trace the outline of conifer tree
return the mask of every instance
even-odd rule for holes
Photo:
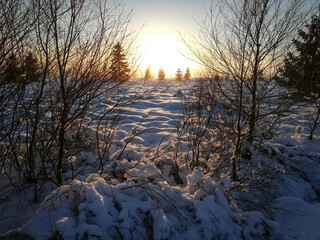
[[[165,78],[165,73],[162,67],[159,69],[158,75],[158,79],[160,80],[164,80]]]
[[[284,67],[283,74],[287,79],[287,81],[282,83],[287,87],[295,89],[301,94],[305,96],[311,97],[313,95],[320,95],[320,7],[318,16],[314,15],[311,20],[310,24],[306,24],[306,31],[303,30],[299,30],[298,35],[301,40],[294,39],[293,42],[296,50],[296,54],[289,53],[285,61],[285,65]]]
[[[296,89],[301,97],[305,97],[316,102],[320,99],[320,7],[317,15],[312,16],[310,23],[305,25],[307,31],[299,30],[298,35],[301,40],[294,39],[293,41],[297,54],[289,53],[285,61],[285,65],[283,71],[283,76],[288,79],[280,82],[286,87],[289,88]],[[313,133],[316,127],[320,125],[320,105],[318,105],[309,136],[309,140],[313,140]]]
[[[189,68],[190,67],[187,67],[184,77],[185,80],[190,80],[191,76],[191,74]]]
[[[38,81],[40,77],[39,68],[38,64],[37,59],[32,52],[28,52],[28,53],[24,59],[22,70],[24,76],[23,80],[27,83]]]
[[[110,71],[111,79],[116,82],[122,82],[127,81],[130,77],[130,70],[128,66],[128,62],[126,56],[122,47],[120,43],[117,43],[114,47],[111,56],[111,62]]]
[[[176,74],[175,73],[176,79],[177,81],[181,81],[182,79],[182,70],[181,72],[180,68],[178,68]]]
[[[3,77],[5,82],[8,83],[16,82],[20,81],[21,75],[21,69],[19,65],[19,62],[15,54],[11,54],[8,60],[6,67],[5,66]]]
[[[145,73],[144,79],[147,80],[151,80],[152,76],[151,70],[150,69],[150,65],[149,65],[146,70]]]

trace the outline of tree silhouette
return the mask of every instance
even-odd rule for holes
[[[231,0],[222,0],[208,8],[206,19],[202,25],[199,38],[195,39],[194,43],[188,43],[192,52],[207,70],[209,74],[214,73],[224,76],[230,76],[216,82],[215,95],[221,97],[221,106],[231,114],[223,115],[224,123],[230,124],[228,128],[223,128],[222,133],[231,138],[234,145],[231,165],[233,180],[237,180],[237,169],[240,163],[246,164],[247,160],[251,161],[251,147],[258,146],[266,139],[272,137],[276,125],[290,107],[290,101],[274,101],[278,89],[274,81],[282,66],[281,61],[286,55],[292,45],[292,38],[312,9],[312,4],[308,6],[307,1],[301,0],[290,1],[284,0],[241,0],[237,1]],[[263,107],[271,103],[274,108],[267,109]]]
[[[158,75],[158,79],[160,80],[164,80],[165,78],[165,73],[162,67],[159,69]]]
[[[123,82],[128,80],[130,76],[130,70],[128,66],[128,62],[126,56],[122,47],[120,43],[117,43],[114,47],[111,56],[111,62],[110,71],[111,79],[114,81],[119,82]]]
[[[182,79],[182,73],[180,69],[181,68],[178,68],[176,74],[175,73],[176,79],[177,81],[181,81]]]
[[[310,96],[314,94],[320,94],[320,76],[319,72],[320,66],[320,15],[314,15],[311,20],[311,24],[306,24],[307,31],[299,30],[298,34],[301,41],[294,39],[293,41],[297,54],[295,55],[290,52],[285,60],[285,65],[283,70],[283,74],[288,80],[284,83],[286,87],[291,88],[298,90],[300,94]],[[319,12],[320,14],[320,7]]]
[[[152,78],[152,74],[150,68],[150,64],[145,71],[144,79],[146,80],[150,80]]]
[[[37,59],[32,52],[28,52],[28,53],[24,59],[23,65],[22,68],[23,76],[23,80],[28,83],[31,82],[39,81],[40,77],[39,68],[38,64]]]
[[[289,53],[285,61],[285,65],[283,71],[283,75],[288,80],[279,80],[283,85],[288,88],[296,89],[301,97],[306,97],[316,102],[320,97],[320,7],[317,15],[312,16],[310,23],[305,25],[307,31],[299,30],[298,34],[301,41],[294,39],[293,41],[297,54]],[[314,130],[320,123],[320,107],[318,104],[317,108],[315,118],[310,131],[309,139],[312,140]]]
[[[20,80],[21,76],[21,69],[19,65],[19,62],[15,54],[14,53],[9,56],[7,65],[5,68],[3,76],[4,81],[8,83],[13,82],[17,82]]]
[[[190,80],[191,76],[191,74],[189,68],[190,67],[187,67],[184,77],[185,80]]]

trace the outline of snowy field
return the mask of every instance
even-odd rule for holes
[[[320,128],[315,131],[314,140],[308,141],[308,115],[311,111],[308,105],[297,109],[283,121],[275,137],[265,143],[277,156],[276,166],[281,175],[264,194],[272,193],[273,198],[268,200],[268,206],[247,210],[242,201],[237,201],[236,185],[230,181],[230,176],[213,176],[196,168],[191,171],[182,162],[188,150],[186,144],[176,147],[178,137],[177,128],[181,119],[183,98],[188,94],[193,82],[165,82],[150,84],[157,90],[147,94],[144,99],[124,107],[117,113],[123,117],[114,130],[115,141],[108,151],[108,159],[103,168],[103,172],[98,172],[99,159],[95,148],[88,147],[75,154],[69,161],[73,168],[67,167],[64,176],[74,177],[74,181],[68,179],[62,187],[56,188],[49,184],[43,188],[41,204],[32,202],[28,192],[21,194],[10,194],[11,198],[0,202],[0,238],[13,239],[26,235],[34,239],[194,239],[295,239],[320,240]],[[98,123],[93,120],[83,137],[88,146],[94,142],[96,137],[95,129]],[[252,155],[256,162],[263,161],[274,165],[273,154],[264,156],[259,151]],[[10,191],[9,183],[4,175],[0,179],[1,188]],[[139,86],[129,88],[125,97],[134,96]],[[181,184],[176,183],[174,171],[178,163]],[[108,146],[101,144],[102,149]],[[102,129],[99,134],[105,134]],[[180,159],[177,163],[173,159]]]

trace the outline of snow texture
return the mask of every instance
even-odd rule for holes
[[[105,163],[104,171],[98,173],[97,168],[99,161],[95,151],[85,149],[69,156],[67,163],[73,168],[64,174],[68,180],[74,175],[76,179],[66,181],[64,186],[57,188],[49,184],[42,190],[43,202],[39,204],[24,200],[32,195],[32,187],[28,190],[25,198],[14,194],[8,202],[0,201],[0,208],[5,210],[0,217],[0,237],[29,236],[37,240],[48,239],[203,239],[301,239],[320,240],[320,129],[316,129],[314,140],[307,140],[308,129],[304,126],[311,111],[308,107],[296,109],[281,125],[276,136],[265,144],[271,149],[269,156],[263,156],[255,151],[253,155],[253,164],[264,164],[276,169],[280,176],[270,189],[270,196],[276,196],[268,202],[270,212],[260,209],[245,211],[233,197],[238,197],[237,193],[232,191],[238,186],[230,180],[230,176],[222,175],[219,180],[195,167],[192,172],[180,162],[176,162],[180,171],[175,175],[175,156],[173,139],[177,138],[175,131],[180,120],[183,99],[187,96],[193,82],[176,82],[165,81],[143,100],[122,108],[121,113],[123,120],[117,128],[112,130],[116,140],[109,150],[109,161]],[[90,124],[82,136],[85,146],[89,146],[95,137],[95,129],[98,124],[87,117]],[[180,159],[187,157],[188,147],[181,138]],[[140,87],[137,85],[126,92],[125,97],[134,96]],[[0,180],[2,189],[7,189],[10,183],[3,175]],[[281,157],[280,161],[273,161],[272,152]],[[258,193],[248,188],[247,196]],[[174,184],[177,177],[183,182],[179,185]],[[99,128],[99,134],[103,135],[106,131]],[[219,159],[219,153],[211,159]],[[212,168],[216,167],[216,163],[212,162]]]

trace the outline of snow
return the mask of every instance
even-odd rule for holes
[[[192,173],[192,174],[187,176],[187,181],[189,185],[195,185],[199,184],[203,176],[202,172],[198,171],[200,170],[194,169]]]
[[[164,81],[159,85],[155,82],[156,91],[151,92],[142,100],[121,109],[121,123],[113,129],[99,129],[99,134],[103,136],[109,131],[114,134],[115,140],[108,151],[108,160],[105,161],[103,170],[98,171],[99,159],[95,151],[90,148],[71,153],[67,159],[68,168],[65,174],[69,179],[59,188],[49,184],[44,187],[41,204],[31,202],[32,188],[28,189],[26,196],[12,194],[10,200],[6,202],[0,198],[0,209],[5,209],[0,216],[0,237],[12,234],[24,234],[38,240],[54,238],[71,239],[233,239],[320,239],[320,129],[316,129],[314,140],[307,140],[308,129],[304,124],[307,118],[304,113],[309,112],[309,108],[298,109],[282,123],[277,135],[265,144],[272,149],[270,154],[266,156],[254,151],[252,165],[257,166],[270,166],[279,176],[270,186],[270,194],[266,194],[267,205],[257,209],[246,210],[238,199],[237,186],[249,191],[241,193],[251,201],[257,200],[251,197],[261,193],[255,188],[232,182],[230,176],[223,174],[218,178],[204,172],[201,167],[190,169],[184,165],[184,161],[190,153],[185,139],[178,136],[176,130],[181,121],[183,99],[188,96],[192,82],[178,82]],[[87,121],[91,123],[82,136],[85,146],[95,146],[95,128],[98,124],[88,117]],[[215,153],[209,161],[212,170],[218,167],[219,154]],[[0,176],[0,189],[10,189],[10,184],[4,176]],[[129,88],[125,95],[128,99],[135,95],[140,86]],[[267,176],[259,176],[258,182],[265,183],[270,180]],[[259,174],[259,167],[254,171],[248,167],[253,177]],[[272,150],[281,160],[272,159]],[[102,149],[106,149],[106,143],[101,142]],[[180,178],[182,183],[176,184],[176,178]],[[68,138],[73,139],[71,133]],[[177,139],[181,144],[177,146]],[[173,172],[178,168],[178,173]]]
[[[281,227],[289,239],[312,240],[316,240],[320,239],[320,203],[316,203],[310,204],[299,198],[293,197],[283,197],[275,199],[274,208],[274,216],[277,221],[281,223]]]
[[[183,235],[184,239],[192,239],[196,236],[202,239],[218,238],[229,239],[240,239],[243,233],[249,240],[262,236],[265,230],[264,219],[261,213],[242,215],[241,213],[232,211],[222,191],[210,194],[203,194],[204,200],[194,199],[193,195],[188,192],[188,186],[178,191],[164,183],[162,188],[156,189],[148,183],[138,186],[128,182],[114,186],[110,185],[102,178],[91,174],[85,182],[75,180],[68,185],[59,188],[51,193],[43,202],[35,215],[18,230],[38,240],[46,239],[56,233],[65,239],[74,239],[86,236],[90,238],[97,237],[104,239],[148,239],[152,236],[156,239],[180,239]],[[175,209],[171,202],[179,200],[179,209]],[[166,192],[168,198],[164,199],[159,192]],[[278,236],[275,230],[273,236]],[[184,213],[183,209],[189,209]]]

